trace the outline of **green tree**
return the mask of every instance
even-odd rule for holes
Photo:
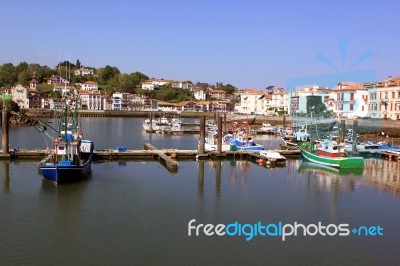
[[[119,74],[118,79],[118,87],[119,91],[124,92],[132,93],[134,91],[135,85],[133,82],[133,80],[130,75],[126,74]]]
[[[322,97],[320,96],[315,96],[311,95],[306,97],[307,101],[306,107],[307,109],[307,113],[309,113],[313,112],[315,116],[319,116],[323,115],[326,110],[326,106],[325,105],[322,101]]]
[[[13,86],[17,81],[17,77],[14,65],[11,63],[6,63],[1,66],[0,67],[0,87],[7,86]]]
[[[238,90],[236,87],[230,84],[224,85],[223,86],[221,82],[221,87],[220,85],[219,89],[223,90],[228,94],[232,94]]]
[[[135,72],[130,74],[131,81],[133,82],[134,88],[138,87],[138,86],[144,82],[144,81],[149,80],[149,77],[144,74],[140,72]]]
[[[109,84],[109,81],[117,77],[120,73],[119,69],[115,67],[112,67],[108,65],[107,66],[103,68],[99,68],[97,71],[98,79],[99,79],[99,83],[104,84]]]
[[[18,84],[20,84],[24,86],[27,86],[32,78],[33,77],[26,72],[24,71],[20,73],[18,77]]]
[[[61,98],[62,96],[60,92],[58,91],[51,91],[48,95],[48,97],[55,98]]]
[[[77,59],[75,66],[76,69],[80,69],[81,67],[81,63],[79,59]]]
[[[18,76],[23,72],[27,72],[28,64],[27,62],[21,62],[15,67],[15,71],[16,71]]]

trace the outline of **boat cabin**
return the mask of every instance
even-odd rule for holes
[[[321,156],[332,157],[341,157],[345,156],[345,145],[337,143],[338,142],[327,139],[325,139],[317,143],[317,155]]]

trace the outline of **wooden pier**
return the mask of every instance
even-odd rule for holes
[[[385,150],[387,151],[382,151],[380,152],[382,160],[383,159],[384,159],[396,161],[400,163],[400,151],[391,151]]]
[[[115,149],[95,150],[94,153],[94,161],[109,160],[159,160],[169,171],[173,172],[177,171],[179,164],[178,160],[214,159],[235,159],[246,160],[244,159],[255,161],[261,158],[259,152],[255,151],[227,151],[219,153],[215,151],[209,152],[205,152],[201,154],[196,150],[159,149],[148,143],[144,145],[144,150],[133,150],[119,151]],[[20,160],[40,160],[51,153],[49,150],[10,150],[10,154],[6,155],[0,155],[0,159],[5,160],[15,159]],[[288,157],[297,158],[300,154],[300,150],[281,150],[280,152],[283,156]]]

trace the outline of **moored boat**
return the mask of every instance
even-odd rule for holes
[[[171,131],[173,135],[183,135],[184,133],[183,127],[182,126],[182,122],[178,119],[176,120],[171,121],[172,125],[171,126]]]
[[[302,156],[309,161],[320,164],[333,167],[342,168],[363,168],[364,164],[364,160],[363,157],[359,157],[347,156],[342,146],[336,144],[330,140],[325,140],[321,143],[317,143],[305,142],[299,143],[299,147],[301,151]]]
[[[68,108],[66,106],[62,117],[60,117],[59,125],[58,129],[54,128],[48,124],[42,122],[40,128],[44,133],[49,128],[54,129],[58,136],[53,141],[53,149],[49,155],[39,162],[38,169],[41,175],[46,179],[58,184],[68,183],[78,181],[88,176],[91,172],[91,166],[93,158],[94,143],[90,140],[82,139],[81,129],[78,120],[77,112],[72,118],[71,117],[68,112]],[[67,122],[69,118],[72,119],[72,123]]]
[[[272,163],[281,164],[283,165],[286,164],[286,157],[282,156],[278,151],[268,150],[262,150],[264,151],[260,151],[260,155],[264,157],[264,158]]]
[[[284,132],[281,136],[282,142],[283,140],[284,145],[289,146],[298,146],[299,143],[304,142],[310,141],[311,137],[306,128],[305,127],[301,127],[295,132],[291,135]]]
[[[259,144],[255,143],[252,135],[250,135],[240,132],[241,133],[232,134],[228,134],[224,136],[225,143],[236,146],[237,150],[264,150],[264,146]]]
[[[257,129],[256,132],[258,134],[275,134],[275,129],[270,123],[266,122],[262,123],[262,124],[261,128]]]
[[[205,138],[205,151],[217,151],[217,133],[215,132],[208,132],[207,136]],[[229,144],[227,144],[223,142],[221,144],[221,151],[229,151],[235,149]]]
[[[155,120],[145,119],[145,121],[143,123],[143,129],[147,132],[154,132],[158,130],[159,128],[159,126],[158,126],[156,121]]]

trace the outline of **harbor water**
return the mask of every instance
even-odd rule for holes
[[[157,161],[97,161],[93,164],[91,177],[81,182],[57,186],[45,180],[37,173],[35,161],[0,161],[0,225],[2,229],[0,236],[0,265],[268,265],[397,265],[400,258],[397,245],[400,234],[398,223],[400,219],[400,163],[371,158],[365,160],[365,168],[361,170],[339,171],[324,168],[296,159],[289,159],[285,167],[267,168],[253,162],[237,160],[180,161],[178,173],[171,173]],[[198,135],[171,136],[144,133],[141,127],[143,119],[133,118],[84,118],[85,131],[95,142],[97,150],[125,146],[131,149],[143,149],[143,144],[147,142],[161,148],[197,149]],[[193,227],[202,224],[223,225],[268,224],[311,224],[334,225],[347,224],[349,229],[367,227],[382,228],[381,234],[369,232],[367,236],[363,230],[361,234],[350,232],[347,236],[333,235],[292,235],[283,240],[281,236],[254,234],[250,240],[246,229],[242,235],[207,236],[200,227],[198,237],[193,229],[189,237],[189,224],[194,218]],[[43,148],[46,144],[41,134],[31,127],[27,128],[14,128],[10,130],[10,147],[31,148]],[[273,136],[256,136],[265,145],[276,145],[279,141]]]

